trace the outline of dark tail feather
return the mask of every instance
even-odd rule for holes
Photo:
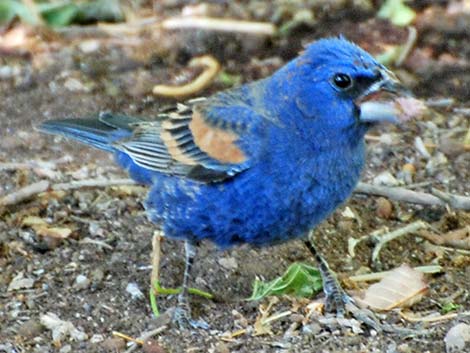
[[[98,117],[92,118],[62,119],[46,121],[39,126],[39,130],[48,133],[61,135],[95,147],[104,150],[111,152],[115,151],[112,143],[120,139],[130,136],[132,132],[132,125],[138,122],[138,119],[121,115],[113,115],[105,112]]]

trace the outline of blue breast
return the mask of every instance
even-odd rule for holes
[[[364,162],[364,146],[361,138],[354,147],[333,149],[316,155],[300,158],[297,153],[268,156],[251,168],[222,183],[214,184],[204,184],[178,178],[163,176],[155,179],[145,205],[151,220],[162,226],[166,236],[194,241],[209,240],[224,248],[241,243],[265,245],[278,243],[302,236],[325,218],[350,195],[359,178]]]

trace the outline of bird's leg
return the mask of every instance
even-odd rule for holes
[[[326,304],[325,308],[327,312],[331,312],[336,311],[336,313],[339,317],[343,317],[346,311],[351,313],[356,319],[379,332],[384,330],[389,331],[386,325],[382,325],[371,311],[360,309],[356,304],[353,298],[348,295],[340,285],[325,259],[320,254],[310,239],[306,239],[305,244],[318,263],[323,283],[323,288],[326,298]]]
[[[209,325],[203,321],[197,321],[191,319],[191,309],[189,301],[189,281],[191,276],[191,272],[194,261],[196,254],[196,245],[189,241],[185,241],[185,267],[181,292],[178,295],[177,300],[178,302],[173,315],[173,319],[177,325],[181,328],[187,328],[190,326],[194,328],[200,328],[207,329]]]
[[[177,300],[178,302],[174,312],[173,319],[177,325],[183,328],[188,327],[191,321],[191,311],[189,301],[189,282],[192,268],[196,254],[196,246],[192,243],[188,241],[185,241],[185,267],[181,292],[178,295]]]
[[[189,318],[191,313],[190,308],[188,296],[189,294],[189,282],[192,268],[196,254],[196,246],[192,243],[188,241],[185,241],[185,268],[183,278],[182,289],[178,296],[178,306],[185,310],[187,314]]]
[[[325,308],[327,312],[331,312],[336,311],[338,316],[344,316],[346,303],[351,302],[352,298],[348,295],[345,292],[337,280],[333,272],[324,258],[320,254],[316,248],[310,240],[306,240],[305,244],[315,259],[318,264],[323,284],[323,288],[326,298],[326,306]]]

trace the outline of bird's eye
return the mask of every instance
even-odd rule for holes
[[[332,80],[332,84],[333,82],[334,86],[342,90],[346,90],[352,87],[353,83],[352,77],[347,74],[341,73],[337,73],[333,76]]]

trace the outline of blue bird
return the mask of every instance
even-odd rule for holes
[[[207,98],[197,98],[161,111],[153,121],[104,112],[96,118],[63,119],[47,121],[40,126],[41,131],[65,136],[114,154],[117,162],[134,180],[151,187],[144,206],[150,219],[168,237],[185,241],[186,265],[176,318],[180,322],[189,320],[190,314],[187,296],[190,273],[198,242],[210,240],[222,248],[244,243],[260,246],[276,244],[295,239],[303,239],[320,264],[328,309],[343,315],[345,306],[352,301],[341,288],[325,262],[308,238],[308,233],[348,198],[359,179],[365,162],[364,136],[371,127],[385,121],[397,123],[405,119],[398,99],[408,95],[394,75],[365,51],[343,38],[320,39],[307,46],[301,55],[267,78],[215,94]]]

